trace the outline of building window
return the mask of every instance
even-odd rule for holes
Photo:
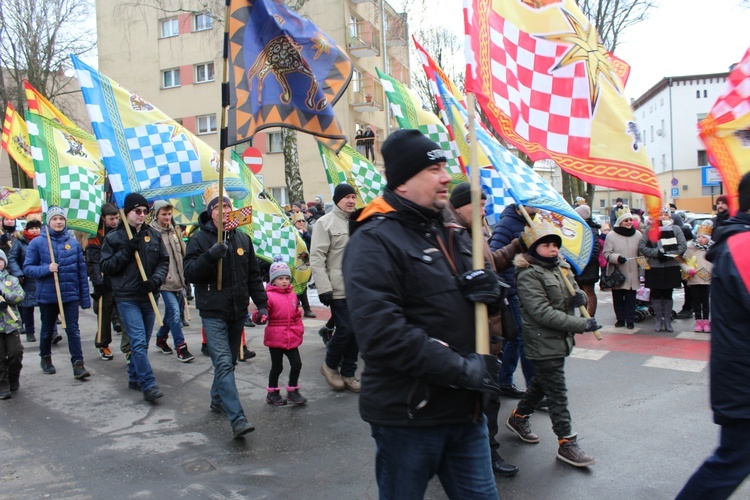
[[[696,98],[698,98],[699,100],[700,96],[700,90],[696,90]]]
[[[706,118],[707,117],[707,113],[698,113],[697,116],[697,121],[699,122]]]
[[[650,130],[651,142],[655,141],[654,140],[654,130],[653,125],[650,126]]]
[[[197,126],[197,131],[198,135],[213,133],[217,132],[216,123],[216,114],[209,114],[211,115],[196,116]]]
[[[644,128],[642,136],[643,143],[645,143],[647,142],[647,138],[646,131]]]
[[[177,18],[169,18],[161,21],[161,38],[173,37],[179,35],[178,20]]]
[[[180,71],[179,67],[174,69],[166,70],[162,72],[162,88],[166,89],[169,88],[180,87]]]
[[[201,31],[208,30],[212,29],[213,25],[213,19],[209,15],[204,13],[205,14],[196,14],[194,17],[194,22],[193,31]]]
[[[279,153],[283,152],[283,141],[281,131],[277,132],[271,132],[267,133],[267,142],[268,140],[267,149],[268,153]]]
[[[707,90],[703,90],[703,97],[706,98],[707,98]]]
[[[708,161],[707,154],[705,150],[700,150],[697,152],[697,156],[698,166],[706,166],[709,164]]]
[[[211,82],[215,80],[214,63],[209,63],[199,64],[195,66],[195,83],[200,83]]]
[[[600,202],[600,208],[602,208],[602,209],[606,207],[606,201],[603,199],[601,199]]]
[[[273,197],[282,207],[288,203],[287,191],[285,187],[273,187],[275,188],[270,188],[271,194]]]

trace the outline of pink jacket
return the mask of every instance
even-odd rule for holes
[[[299,307],[298,299],[291,286],[283,289],[268,283],[266,289],[268,300],[267,306],[268,314],[268,322],[265,328],[264,339],[264,346],[288,350],[298,347],[302,343],[304,328],[302,321],[302,313]],[[257,310],[253,315],[253,320],[257,320]]]

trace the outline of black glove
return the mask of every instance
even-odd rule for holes
[[[150,293],[157,292],[159,288],[159,286],[154,279],[155,278],[151,278],[146,281],[139,282],[139,288],[140,292],[146,294]]]
[[[618,264],[624,264],[628,261],[627,260],[625,257],[621,256],[619,256],[617,260],[618,262]]]
[[[268,312],[266,307],[261,307],[257,309],[257,324],[261,325],[265,325],[267,323],[268,319]]]
[[[463,358],[463,363],[460,375],[458,381],[459,386],[467,389],[474,390],[493,395],[500,395],[500,387],[498,383],[498,375],[501,363],[497,357],[492,355],[481,355],[474,352]]]
[[[215,261],[223,258],[226,254],[228,248],[225,243],[215,243],[207,252],[210,258]]]
[[[587,332],[600,330],[602,326],[598,324],[595,318],[592,317],[587,319],[585,330]]]
[[[578,290],[573,296],[569,298],[569,305],[573,307],[585,306],[587,303],[587,298],[586,294],[582,291]]]
[[[139,236],[134,235],[129,241],[128,239],[128,248],[132,254],[133,253],[140,249],[140,245],[141,239]]]
[[[94,297],[97,299],[103,296],[105,289],[104,284],[100,284],[98,285],[94,285]]]
[[[8,306],[8,303],[3,300],[4,301],[0,301],[0,311],[4,311],[7,310]]]
[[[462,292],[465,298],[473,302],[479,302],[487,304],[496,304],[500,299],[501,287],[497,275],[492,271],[482,269],[468,271],[462,274],[459,278],[459,284]]]
[[[657,254],[657,257],[660,262],[665,262],[669,259],[668,258],[660,249]]]
[[[331,305],[333,298],[333,292],[331,291],[332,292],[327,292],[320,294],[319,295],[319,299],[322,304],[327,307]]]

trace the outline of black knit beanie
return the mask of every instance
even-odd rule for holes
[[[414,129],[400,129],[390,134],[381,147],[381,152],[385,165],[385,172],[387,179],[387,188],[395,189],[423,170],[432,165],[446,161],[445,153],[438,144],[432,141],[418,130]]]
[[[131,193],[126,196],[124,203],[124,211],[126,215],[131,211],[137,207],[143,207],[147,209],[149,208],[149,203],[145,197],[138,193]]]
[[[450,204],[456,209],[460,208],[471,203],[471,186],[469,182],[464,182],[455,186],[452,191],[450,197]],[[481,192],[481,198],[486,200],[487,196],[484,192]]]
[[[739,204],[739,212],[746,212],[750,210],[750,171],[741,178],[738,188]]]
[[[348,195],[352,194],[356,194],[354,188],[350,185],[346,183],[343,183],[336,186],[334,190],[333,199],[334,204],[338,205],[341,200]]]

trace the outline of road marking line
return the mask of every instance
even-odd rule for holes
[[[610,352],[606,350],[601,350],[581,348],[575,347],[570,356],[572,358],[591,360],[600,360]]]
[[[695,332],[684,331],[676,336],[676,338],[683,339],[695,340],[704,341],[710,341],[710,335],[706,335],[705,333]]]
[[[646,361],[642,366],[649,367],[682,371],[693,372],[697,373],[703,371],[708,364],[708,362],[704,361],[680,359],[657,356],[653,356]]]

